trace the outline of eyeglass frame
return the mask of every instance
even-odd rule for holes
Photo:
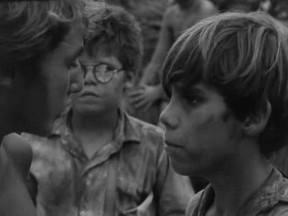
[[[89,71],[91,71],[95,79],[99,82],[105,84],[105,83],[109,83],[113,78],[115,74],[125,70],[123,68],[110,70],[108,70],[107,69],[105,73],[107,73],[107,70],[110,73],[112,73],[107,81],[103,81],[103,78],[102,80],[98,78],[97,74],[101,74],[102,73],[97,73],[96,68],[101,65],[104,65],[110,67],[114,67],[110,65],[105,63],[94,63],[84,64],[80,62],[81,70],[82,68],[83,78],[85,78],[85,77]],[[87,67],[93,67],[90,69],[88,71]],[[92,72],[91,70],[92,69]]]

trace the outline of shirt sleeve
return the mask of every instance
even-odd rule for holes
[[[156,203],[157,215],[162,216],[179,216],[184,216],[186,208],[190,198],[194,195],[194,192],[191,185],[188,177],[179,175],[175,172],[171,166],[169,159],[165,151],[161,155],[158,167],[156,184],[154,190],[154,195]]]
[[[203,196],[203,191],[205,190],[203,190],[199,192],[192,197],[189,202],[186,209],[185,216],[191,216],[195,215],[195,211],[197,216],[198,214],[198,210],[200,198]]]

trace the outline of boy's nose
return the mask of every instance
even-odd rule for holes
[[[97,81],[97,80],[94,74],[94,66],[90,65],[89,66],[85,66],[85,71],[86,69],[84,79],[84,84],[90,84],[94,83],[94,85]]]
[[[78,67],[78,68],[72,71],[71,70],[70,80],[69,93],[76,93],[82,90],[83,86],[83,75],[82,71],[80,67]]]
[[[179,122],[176,116],[175,115],[171,115],[173,114],[169,108],[169,104],[162,112],[160,115],[159,119],[161,123],[165,126],[166,130],[169,129],[167,130],[172,130],[177,128],[178,122]]]

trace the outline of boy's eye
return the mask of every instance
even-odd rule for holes
[[[186,93],[182,95],[182,98],[186,103],[187,104],[191,106],[196,106],[200,104],[203,100],[203,98],[202,98],[198,95]]]
[[[187,103],[190,105],[195,106],[199,104],[199,100],[198,99],[194,97],[190,97],[189,99],[186,98]]]
[[[190,100],[190,104],[194,105],[198,105],[199,104],[199,100],[196,98],[194,98]]]
[[[69,70],[73,70],[79,68],[80,66],[79,59],[78,58],[76,59],[71,63],[70,64],[68,68]]]
[[[108,65],[106,65],[106,72],[109,72],[114,70],[116,69],[112,66]]]

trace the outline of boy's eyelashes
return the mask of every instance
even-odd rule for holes
[[[182,91],[180,95],[180,96],[183,100],[184,101],[189,105],[196,105],[204,101],[205,100],[203,96],[204,95],[202,95],[198,93],[193,90],[192,91],[186,90],[187,91]]]
[[[70,63],[69,64],[68,69],[74,69],[80,67],[79,59],[77,57],[75,60]]]
[[[186,95],[182,96],[184,100],[184,102],[185,100],[187,104],[192,105],[196,105],[200,103],[201,102],[201,98],[199,97],[198,96],[185,94]]]

